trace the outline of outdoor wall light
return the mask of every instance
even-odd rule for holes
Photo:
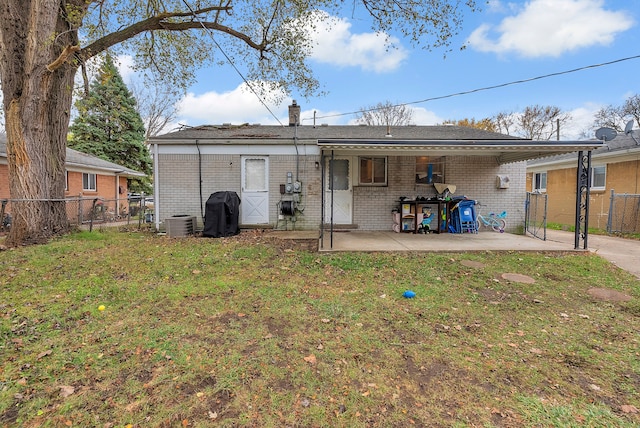
[[[315,161],[315,168],[318,169],[320,165],[318,161]]]

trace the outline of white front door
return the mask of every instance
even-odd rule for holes
[[[257,224],[268,224],[269,220],[269,203],[268,180],[268,157],[251,156],[253,157],[242,157],[241,168],[242,179],[241,188],[241,223],[244,225]]]
[[[353,204],[352,183],[352,173],[353,167],[350,157],[336,157],[332,160],[327,158],[325,181],[325,223],[331,223],[333,217],[333,224],[352,224],[352,208]]]

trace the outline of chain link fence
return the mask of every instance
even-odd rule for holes
[[[548,199],[548,195],[546,194],[527,192],[526,198],[525,221],[525,228],[526,232],[539,239],[546,240],[547,215]]]
[[[640,194],[616,194],[613,189],[611,192],[609,214],[607,224],[607,233],[633,234],[640,233]]]
[[[65,202],[67,218],[69,226],[92,230],[95,225],[107,225],[111,226],[130,225],[137,225],[141,227],[146,224],[154,222],[154,212],[153,199],[147,196],[130,196],[132,197],[111,199],[81,197],[67,198],[60,200]],[[25,202],[29,200],[22,200],[2,199],[0,203],[0,233],[5,233],[9,231],[13,219],[12,214],[12,202]]]

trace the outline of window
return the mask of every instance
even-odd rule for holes
[[[383,186],[387,184],[387,161],[386,157],[359,157],[359,185],[379,186]]]
[[[68,191],[69,189],[69,172],[67,171],[65,171],[65,191]]]
[[[606,166],[598,166],[596,167],[592,167],[590,176],[591,180],[591,190],[605,190],[606,186]]]
[[[546,171],[541,173],[535,173],[533,179],[533,190],[539,192],[544,192],[546,191],[547,183],[547,175]]]
[[[445,157],[424,156],[416,157],[416,163],[415,180],[416,184],[423,184],[444,183],[445,181],[444,173]]]
[[[83,190],[96,191],[96,175],[94,174],[87,173],[83,173],[82,177],[83,183]]]

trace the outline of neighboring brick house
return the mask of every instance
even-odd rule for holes
[[[145,174],[102,159],[67,148],[66,153],[66,170],[67,174],[65,194],[65,198],[99,198],[115,202],[115,209],[119,212],[126,210],[128,187],[127,182],[128,178],[144,177]],[[6,144],[6,136],[0,134],[0,199],[10,199],[9,189],[8,166]]]
[[[631,135],[619,135],[614,139],[607,142],[605,146],[592,151],[590,176],[589,227],[606,230],[609,213],[611,190],[618,194],[640,194],[640,146]],[[574,225],[576,204],[575,202],[577,169],[578,161],[575,155],[559,155],[527,162],[527,191],[544,193],[548,195],[547,222],[565,225]]]
[[[428,198],[438,195],[435,184],[447,184],[456,186],[454,195],[479,200],[489,210],[508,210],[510,231],[522,230],[526,194],[526,160],[561,153],[569,153],[601,147],[601,142],[554,142],[525,140],[472,128],[452,126],[301,126],[297,124],[296,103],[290,107],[289,126],[231,125],[193,127],[151,138],[149,142],[154,159],[155,226],[160,229],[164,220],[174,216],[196,216],[201,227],[205,214],[207,198],[216,191],[235,191],[241,199],[239,218],[240,227],[286,227],[301,230],[318,230],[322,224],[357,230],[392,230],[392,210],[400,205],[399,197]]]

